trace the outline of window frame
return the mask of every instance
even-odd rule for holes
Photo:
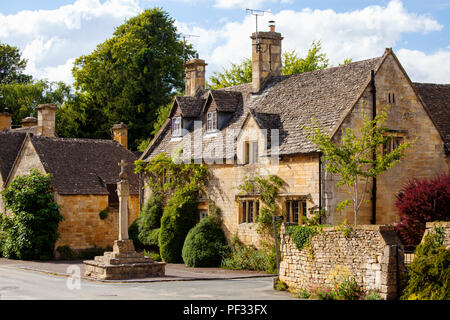
[[[182,117],[173,117],[172,120],[172,136],[174,137],[178,137],[182,136]],[[178,121],[179,123],[176,122]]]
[[[256,220],[259,215],[260,211],[260,202],[258,198],[244,198],[239,200],[239,224],[250,223],[256,223]]]
[[[289,223],[301,225],[306,217],[307,217],[307,206],[306,199],[297,198],[297,199],[293,198],[295,199],[285,199],[284,204],[285,204],[286,214],[286,222]]]
[[[218,131],[218,115],[217,111],[208,111],[206,115],[206,131],[207,133],[214,132]]]

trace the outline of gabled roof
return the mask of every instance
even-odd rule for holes
[[[26,134],[8,131],[0,131],[0,173],[4,180],[6,180],[9,174],[19,151],[25,138]]]
[[[127,163],[126,171],[130,184],[130,194],[139,194],[139,182],[138,178],[134,173],[134,162],[137,158],[134,154],[115,141],[107,140],[84,139],[53,138],[29,135],[27,137],[35,149],[46,172],[52,174],[52,185],[59,194],[68,195],[83,194],[87,195],[92,194],[108,194],[106,184],[116,184],[119,180],[119,175],[120,171],[119,162],[124,159]]]
[[[219,112],[235,112],[242,98],[242,94],[239,92],[234,91],[216,90],[211,90],[209,94],[209,98],[210,97],[213,99]]]
[[[450,152],[450,84],[440,84],[418,83],[413,83],[413,86],[424,103],[429,112],[430,116],[443,137],[447,152]]]
[[[222,96],[238,102],[231,117],[222,129],[240,129],[248,115],[251,111],[261,128],[279,129],[280,143],[279,151],[281,155],[316,152],[317,148],[307,137],[305,127],[311,124],[312,119],[316,119],[330,135],[340,124],[369,84],[371,70],[377,70],[391,50],[387,52],[381,57],[356,62],[333,68],[298,74],[271,78],[261,92],[256,95],[252,94],[252,84],[250,83],[207,92],[203,96],[203,98],[218,96],[220,102]],[[180,142],[171,140],[170,121],[166,123],[157,136],[140,158],[147,161],[161,152],[170,153]],[[210,150],[224,146],[214,146],[215,140],[203,141],[203,150]],[[225,158],[230,159],[234,158],[234,153],[226,153],[229,148],[223,152]]]
[[[170,113],[172,114],[175,109],[176,105],[178,105],[181,110],[183,117],[190,118],[195,118],[199,116],[203,107],[205,100],[201,98],[194,97],[188,96],[177,96],[174,101],[174,105]]]

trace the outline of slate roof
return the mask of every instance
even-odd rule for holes
[[[211,90],[210,95],[214,100],[216,104],[218,111],[223,112],[235,112],[242,98],[242,96],[240,92],[221,90]]]
[[[19,151],[25,138],[26,134],[24,133],[19,133],[8,131],[0,131],[0,173],[4,180],[6,180],[13,165]]]
[[[134,161],[138,159],[132,152],[126,149],[115,141],[109,140],[82,139],[53,138],[30,135],[31,142],[35,148],[46,171],[52,174],[53,178],[53,186],[59,194],[108,194],[106,184],[116,184],[119,180],[119,176],[120,168],[118,164],[123,158],[127,163],[126,171],[130,184],[130,194],[139,194],[139,183],[137,175],[134,174]]]
[[[178,105],[180,108],[183,116],[187,118],[195,118],[199,116],[203,107],[205,100],[201,98],[186,96],[177,96],[175,100]]]
[[[425,104],[425,106],[428,110],[433,121],[436,125],[443,136],[447,152],[450,152],[450,84],[440,84],[418,83],[412,83],[415,89]]]
[[[268,129],[280,129],[280,155],[316,152],[316,147],[307,138],[305,127],[311,124],[312,118],[320,122],[329,133],[339,124],[348,109],[353,106],[369,83],[370,79],[370,71],[378,68],[387,53],[384,56],[352,63],[343,66],[294,75],[274,77],[268,81],[261,93],[257,95],[252,94],[252,84],[249,83],[212,91],[211,95],[218,97],[219,104],[226,99],[233,99],[234,111],[222,130],[231,129],[240,129],[250,111],[255,117],[259,125]],[[168,121],[140,159],[148,160],[162,152],[171,153],[181,142],[171,138],[170,121]],[[217,147],[214,140],[203,138],[203,150],[211,150]],[[235,157],[234,153],[227,153],[223,150],[224,158],[231,159]],[[201,98],[206,99],[210,93],[206,91]]]

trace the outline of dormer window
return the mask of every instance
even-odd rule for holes
[[[206,131],[208,132],[212,132],[217,131],[217,112],[215,111],[211,111],[213,112],[207,112],[207,116]]]
[[[174,136],[178,137],[182,135],[182,121],[181,117],[174,117],[172,120],[172,136]]]

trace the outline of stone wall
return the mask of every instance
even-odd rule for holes
[[[88,249],[95,246],[103,248],[112,247],[114,240],[118,240],[119,230],[119,213],[118,209],[110,210],[107,218],[103,220],[99,218],[99,213],[103,210],[108,207],[108,195],[59,195],[55,194],[55,201],[61,206],[60,212],[64,216],[64,220],[59,225],[59,229],[60,237],[56,243],[55,248],[59,246],[67,245],[76,250]],[[139,216],[139,195],[131,195],[129,199],[129,226]]]
[[[423,242],[427,234],[433,231],[435,228],[440,227],[444,228],[444,241],[443,246],[447,248],[448,249],[450,249],[450,221],[445,221],[447,222],[430,222],[426,223],[426,228],[422,241]]]
[[[308,289],[313,286],[332,284],[332,274],[342,273],[353,276],[358,283],[365,290],[372,290],[377,292],[385,299],[393,299],[397,297],[397,247],[400,243],[392,226],[384,226],[360,225],[352,228],[351,232],[346,237],[340,227],[334,227],[324,228],[312,238],[310,245],[300,250],[286,232],[286,226],[283,225],[281,231],[281,258],[279,278],[291,287]]]

